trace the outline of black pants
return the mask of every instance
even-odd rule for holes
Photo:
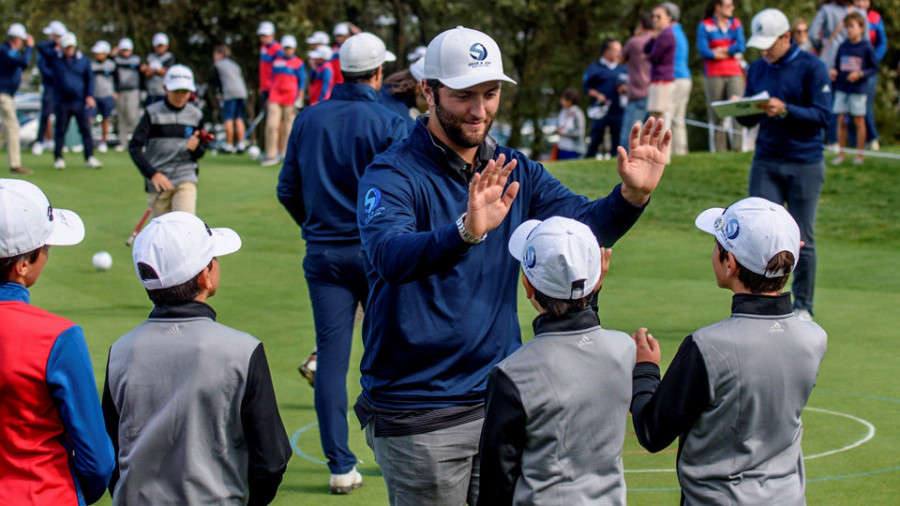
[[[62,158],[63,150],[65,143],[65,135],[71,118],[74,117],[78,124],[84,147],[84,155],[85,161],[93,155],[93,145],[87,113],[87,108],[83,101],[75,103],[57,103],[54,112],[56,117],[55,128],[55,148],[54,152],[56,160]]]

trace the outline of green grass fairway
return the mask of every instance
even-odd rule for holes
[[[869,159],[861,166],[829,166],[817,221],[819,266],[816,296],[816,319],[829,334],[828,352],[804,419],[808,503],[817,505],[896,504],[900,483],[900,387],[896,377],[900,360],[900,189],[900,162]],[[255,335],[265,343],[283,419],[296,449],[275,504],[318,504],[365,505],[386,504],[386,492],[373,456],[351,414],[351,445],[359,457],[366,485],[348,497],[328,496],[328,471],[319,447],[312,390],[295,370],[314,345],[313,323],[301,263],[304,247],[298,229],[274,197],[278,168],[262,168],[245,156],[208,156],[201,161],[198,212],[211,226],[230,226],[243,237],[243,250],[221,260],[221,291],[210,301],[222,322]],[[693,218],[706,207],[727,205],[745,195],[751,154],[698,154],[674,158],[640,223],[613,248],[612,267],[600,299],[601,318],[605,327],[631,332],[644,325],[661,341],[664,362],[669,362],[685,334],[729,315],[731,295],[716,287],[709,261],[714,239],[694,229]],[[37,172],[27,179],[41,186],[55,206],[77,210],[86,222],[87,237],[80,246],[54,248],[44,274],[32,290],[32,302],[83,325],[92,356],[98,386],[102,387],[108,346],[148,316],[151,306],[135,275],[125,241],[147,205],[141,178],[125,153],[102,154],[103,170],[84,169],[80,155],[68,154],[66,171],[52,171],[52,158],[23,155],[24,164]],[[677,504],[679,493],[674,471],[675,445],[658,455],[647,454],[636,444],[629,421],[624,456],[629,504]],[[604,196],[618,180],[614,162],[575,162],[554,164],[548,169],[577,192],[593,197]],[[358,365],[362,349],[358,329],[348,382],[352,405],[360,389]],[[91,255],[105,249],[115,258],[112,270],[97,273],[91,266]],[[525,339],[530,338],[533,311],[522,296],[519,314]]]

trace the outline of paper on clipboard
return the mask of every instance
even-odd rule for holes
[[[738,99],[732,100],[715,101],[710,104],[717,116],[721,118],[728,117],[738,117],[764,113],[756,107],[757,104],[766,103],[771,98],[766,90],[750,97],[743,97]]]

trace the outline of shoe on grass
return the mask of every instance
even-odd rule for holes
[[[869,144],[869,150],[874,151],[879,151],[880,149],[880,144],[878,139],[874,139],[876,140],[872,140]]]
[[[40,156],[43,154],[44,150],[42,143],[38,142],[36,142],[32,144],[31,149],[32,154],[36,156]]]
[[[90,156],[85,162],[85,165],[87,168],[98,169],[102,167],[102,163],[94,156]]]
[[[11,167],[9,171],[13,174],[22,175],[29,175],[33,174],[33,171],[27,168],[20,166],[18,167]]]
[[[831,160],[831,164],[834,165],[839,165],[843,163],[845,159],[844,160],[844,156],[839,156]]]
[[[57,158],[54,163],[54,169],[57,170],[63,170],[66,168],[66,164],[63,158]]]
[[[864,159],[862,156],[859,156],[855,157],[852,163],[855,165],[860,165],[864,163]]]
[[[314,386],[315,375],[317,366],[317,349],[314,348],[310,355],[298,368],[298,370],[303,377],[309,382],[310,386]]]
[[[265,167],[272,166],[276,165],[281,162],[280,158],[276,156],[277,157],[265,158],[260,162],[261,166]]]
[[[107,153],[108,151],[108,147],[107,143],[103,142],[101,142],[98,146],[97,151],[100,153]]]
[[[342,474],[332,474],[330,478],[330,494],[348,494],[352,492],[352,490],[362,487],[363,483],[363,478],[354,466],[348,473]]]

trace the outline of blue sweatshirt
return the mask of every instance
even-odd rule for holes
[[[868,40],[863,39],[856,43],[852,43],[849,39],[842,43],[837,52],[835,59],[834,68],[839,70],[835,85],[835,90],[850,94],[867,94],[867,80],[878,72],[878,60],[874,49]],[[856,71],[862,71],[864,76],[852,83],[847,79],[850,73]]]
[[[772,65],[760,57],[748,67],[745,96],[751,96],[764,91],[786,103],[789,115],[784,118],[762,114],[736,118],[743,126],[753,126],[759,123],[760,129],[756,144],[756,156],[765,159],[783,159],[800,163],[812,163],[823,159],[823,142],[824,130],[831,116],[832,95],[830,78],[824,64],[815,56],[799,49],[794,42],[782,58]]]
[[[689,60],[689,51],[690,45],[681,24],[676,23],[672,25],[672,32],[675,38],[676,43],[676,47],[674,63],[674,71],[675,79],[688,79],[692,78],[688,62]]]
[[[343,83],[335,85],[330,99],[302,111],[294,122],[277,188],[278,199],[302,229],[302,237],[309,242],[338,242],[359,241],[356,212],[357,184],[364,170],[376,155],[407,135],[407,128],[402,118],[378,103],[377,91],[369,85]]]
[[[406,96],[401,94],[396,95],[392,93],[393,87],[384,84],[378,94],[379,102],[387,108],[401,116],[404,120],[408,131],[411,131],[415,125],[415,120],[410,114],[410,108],[415,107],[415,103],[410,104]]]
[[[606,115],[614,116],[623,114],[623,110],[620,103],[618,89],[618,85],[623,82],[627,73],[627,66],[619,64],[611,68],[599,60],[593,62],[587,67],[583,76],[583,89],[586,96],[591,89],[596,90],[601,93],[606,97],[609,108]],[[601,105],[597,99],[591,98],[590,106]]]
[[[21,74],[23,69],[27,67],[30,61],[32,53],[32,48],[24,45],[22,49],[18,50],[13,50],[8,41],[0,45],[0,93],[14,95],[18,89],[21,82]]]
[[[70,58],[65,57],[61,50],[57,50],[55,41],[49,40],[37,44],[38,50],[53,73],[54,98],[58,104],[75,104],[84,103],[86,97],[93,96],[94,90],[94,79],[89,58],[78,51]]]
[[[468,198],[467,172],[452,168],[443,148],[437,144],[426,127],[427,116],[420,116],[410,136],[381,154],[367,168],[359,184],[358,215],[363,253],[367,262],[370,290],[363,327],[364,352],[361,364],[363,396],[381,409],[428,409],[483,403],[487,378],[491,368],[522,345],[517,312],[518,263],[509,253],[506,245],[514,229],[529,218],[544,219],[557,215],[579,219],[592,228],[602,246],[611,246],[634,224],[644,210],[625,201],[618,185],[607,197],[592,201],[569,190],[542,167],[519,152],[499,145],[489,136],[479,149],[479,167],[502,154],[518,163],[508,180],[520,182],[520,189],[505,220],[481,244],[472,246],[462,240],[455,222],[466,210]]]

